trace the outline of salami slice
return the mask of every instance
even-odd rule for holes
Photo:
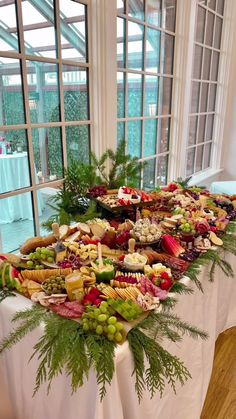
[[[73,301],[71,302],[66,302],[64,303],[65,307],[73,311],[78,314],[82,315],[84,311],[84,306],[83,306],[77,301]]]
[[[65,306],[65,303],[63,304],[58,305],[54,304],[50,304],[50,309],[59,315],[65,318],[72,319],[80,318],[83,312],[82,309],[79,313],[77,310],[77,312]]]

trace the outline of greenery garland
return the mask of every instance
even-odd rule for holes
[[[79,323],[62,318],[56,314],[36,304],[32,308],[16,313],[12,319],[13,323],[18,323],[17,327],[0,343],[0,353],[18,343],[22,338],[35,329],[44,322],[44,333],[34,347],[34,351],[30,359],[36,356],[40,362],[37,371],[34,395],[44,382],[48,382],[48,391],[50,390],[53,379],[64,371],[71,377],[71,387],[73,392],[83,385],[85,378],[87,379],[91,366],[95,369],[100,398],[102,400],[106,393],[106,386],[110,385],[115,369],[114,361],[116,344],[109,341],[103,336],[85,332]],[[164,389],[166,379],[175,392],[175,381],[183,383],[191,376],[182,361],[165,350],[160,344],[164,337],[174,342],[182,340],[182,335],[187,333],[194,337],[207,338],[206,333],[170,314],[168,310],[161,313],[152,313],[129,332],[127,337],[134,361],[134,373],[136,378],[135,388],[140,402],[145,387],[149,390],[152,398],[157,390],[162,394]],[[147,368],[145,368],[145,358],[147,362]]]
[[[236,236],[233,234],[236,233],[236,223],[231,221],[228,225],[224,234],[222,237],[223,245],[218,247],[215,251],[211,249],[204,253],[200,256],[193,262],[191,264],[185,274],[188,277],[195,283],[199,290],[203,292],[203,288],[201,283],[198,278],[202,267],[209,265],[209,271],[208,273],[209,279],[212,283],[214,280],[214,276],[215,270],[217,266],[222,270],[226,277],[234,277],[234,272],[230,264],[226,261],[224,257],[226,251],[236,256]]]

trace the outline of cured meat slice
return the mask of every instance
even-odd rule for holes
[[[78,306],[75,310],[71,308],[69,308],[64,304],[68,304],[69,303],[65,303],[63,304],[58,305],[54,304],[50,304],[50,309],[59,315],[65,318],[72,319],[80,318],[82,315],[83,311],[83,307],[81,306],[80,305],[81,309],[79,310]]]
[[[77,301],[73,301],[71,302],[66,302],[64,303],[65,307],[69,309],[74,311],[74,312],[79,314],[82,315],[84,311],[84,306],[83,306]]]

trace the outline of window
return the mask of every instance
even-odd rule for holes
[[[62,182],[64,168],[74,159],[88,161],[90,146],[89,77],[88,33],[87,1],[67,0],[27,0],[20,2],[0,0],[0,149],[2,153],[7,146],[9,154],[0,154],[0,227],[4,251],[12,251],[18,248],[27,236],[45,232],[40,225],[53,211],[48,204],[49,198],[55,194]]]
[[[118,1],[117,6],[117,131],[118,142],[124,138],[127,143],[128,152],[146,163],[142,176],[141,186],[147,189],[153,189],[158,185],[166,184],[167,180],[170,137],[171,111],[175,33],[176,5],[176,0]]]
[[[188,142],[187,153],[187,176],[191,175],[211,167],[211,160],[213,147],[216,140],[214,133],[214,123],[216,111],[216,99],[218,83],[218,73],[220,57],[223,19],[224,5],[224,0],[209,0],[207,1],[198,1],[195,30],[193,66],[192,72],[191,101],[189,120]]]

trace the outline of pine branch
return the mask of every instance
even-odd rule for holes
[[[160,303],[163,309],[167,311],[168,310],[172,309],[176,305],[177,301],[178,300],[172,297],[168,297],[164,300],[160,301]]]
[[[136,382],[135,387],[140,402],[144,390],[147,388],[151,395],[152,398],[157,391],[162,395],[165,387],[165,378],[175,392],[176,388],[176,381],[179,381],[182,385],[191,376],[189,372],[183,364],[177,357],[172,355],[158,344],[158,343],[142,332],[138,328],[134,328],[129,332],[127,336],[130,348],[133,354],[134,362],[134,370],[133,372],[136,376]],[[144,358],[146,358],[149,366],[146,370],[145,368],[145,363]]]
[[[19,321],[22,323],[5,338],[1,341],[0,346],[0,354],[5,350],[12,347],[22,339],[29,333],[39,326],[46,316],[46,310],[40,306],[36,305],[32,308],[21,312],[16,313],[12,321]]]
[[[178,281],[179,282],[175,282],[170,291],[171,293],[186,294],[192,294],[194,292],[192,288],[187,286],[184,284]]]
[[[0,292],[0,303],[5,299],[8,297],[13,296],[15,296],[15,294],[11,291],[7,289],[1,289]]]
[[[114,372],[115,368],[114,363],[114,353],[116,344],[107,340],[104,336],[101,336],[93,334],[88,334],[86,339],[86,343],[89,357],[91,365],[93,365],[96,371],[97,375],[97,380],[98,386],[100,386],[99,390],[100,400],[102,400],[106,393],[106,386],[107,382],[110,385]]]

